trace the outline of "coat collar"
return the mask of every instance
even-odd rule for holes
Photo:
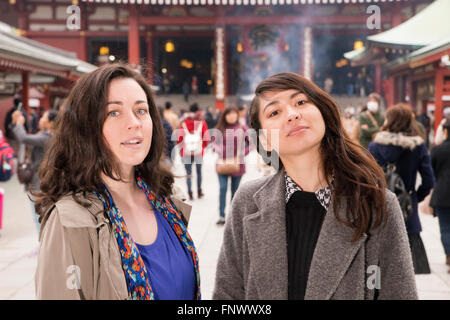
[[[373,142],[384,145],[390,145],[399,146],[405,149],[407,148],[411,150],[424,143],[424,140],[419,136],[407,136],[400,133],[395,133],[384,131],[380,131],[375,137]]]
[[[284,177],[285,171],[282,169],[264,183],[262,187],[254,194],[253,198],[258,208],[257,212],[244,218],[244,231],[248,239],[253,239],[248,243],[250,259],[258,262],[258,270],[255,274],[259,285],[259,292],[261,299],[288,299],[288,265],[286,231],[286,218],[284,197],[285,193],[285,182]],[[311,263],[306,291],[305,299],[329,299],[335,291],[357,252],[366,239],[367,234],[354,243],[350,242],[353,233],[352,229],[337,221],[334,215],[332,199],[323,222]],[[340,207],[339,214],[345,217],[345,207]]]

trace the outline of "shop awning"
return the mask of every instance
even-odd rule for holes
[[[450,35],[450,20],[449,16],[450,12],[450,0],[436,0],[417,14],[401,24],[389,30],[367,38],[368,42],[375,45],[390,46],[407,46],[418,49],[436,42]]]
[[[49,46],[27,38],[16,35],[13,28],[7,29],[4,24],[0,30],[0,67],[20,71],[29,71],[33,73],[69,78],[73,75],[79,76],[93,70],[98,67],[77,59],[75,54]]]

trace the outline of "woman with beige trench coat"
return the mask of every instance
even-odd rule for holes
[[[101,67],[81,78],[71,92],[58,121],[54,136],[40,169],[41,192],[36,195],[36,210],[41,217],[40,249],[36,274],[36,295],[38,299],[180,299],[187,300],[200,299],[200,280],[196,250],[187,230],[187,220],[182,216],[187,213],[182,202],[172,196],[173,175],[160,164],[165,139],[160,117],[154,103],[151,91],[143,77],[127,66],[120,64],[113,64]]]

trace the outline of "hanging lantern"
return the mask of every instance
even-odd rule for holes
[[[167,41],[165,45],[165,51],[169,53],[175,51],[175,47],[173,42],[171,41]]]

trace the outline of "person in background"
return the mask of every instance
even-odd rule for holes
[[[10,145],[13,149],[16,157],[23,154],[24,150],[19,151],[19,145],[14,135],[13,130],[12,115],[15,111],[20,110],[25,120],[24,127],[26,132],[29,132],[29,125],[28,116],[22,106],[22,101],[20,97],[16,95],[13,101],[13,107],[6,113],[4,122],[4,126],[5,130],[4,135]]]
[[[436,184],[433,191],[430,202],[430,205],[433,209],[434,215],[438,217],[440,229],[441,239],[446,257],[446,261],[445,262],[448,267],[448,273],[450,273],[450,199],[449,195],[450,185],[450,119],[445,119],[443,126],[443,131],[444,141],[431,150],[431,162],[436,178]]]
[[[355,111],[354,107],[350,106],[347,106],[344,111],[344,115],[342,119],[342,124],[344,129],[347,133],[350,138],[356,143],[359,143],[359,122],[355,117]]]
[[[225,213],[228,185],[228,181],[231,180],[231,200],[232,200],[239,186],[241,180],[246,171],[246,169],[244,157],[249,153],[250,143],[249,138],[247,135],[248,127],[240,124],[239,119],[239,110],[234,107],[228,107],[220,116],[216,129],[220,132],[222,139],[217,139],[217,137],[212,137],[213,149],[218,155],[219,159],[222,160],[237,157],[239,152],[239,171],[229,174],[222,174],[218,173],[219,187],[219,220],[217,221],[217,225],[225,225]]]
[[[406,226],[411,250],[415,273],[418,274],[429,274],[430,270],[427,255],[420,234],[422,230],[418,212],[418,203],[423,201],[430,192],[433,187],[435,182],[435,178],[431,164],[430,156],[423,137],[415,122],[412,107],[406,104],[398,104],[387,109],[385,124],[382,127],[380,132],[376,134],[374,141],[370,143],[368,149],[381,167],[385,167],[389,164],[394,164],[398,173],[404,182],[406,190],[410,193],[412,200],[412,210],[406,222]],[[418,172],[421,177],[421,184],[416,190],[416,180]]]
[[[369,143],[372,141],[372,137],[379,131],[384,122],[384,117],[381,110],[381,97],[375,93],[371,93],[368,97],[367,107],[367,111],[365,111],[360,114],[359,125],[359,130],[360,134],[359,139],[360,144],[365,148],[368,148]]]
[[[163,127],[165,135],[165,142],[166,142],[164,146],[164,156],[162,157],[162,161],[170,171],[173,162],[172,155],[172,151],[175,145],[173,140],[172,142],[172,136],[173,130],[170,124],[165,120],[163,115],[164,111],[162,107],[158,107],[159,112],[161,117]]]
[[[448,120],[450,120],[450,107],[446,107],[443,111],[443,118],[437,128],[435,138],[434,144],[437,145],[441,144],[446,138],[444,134],[443,127],[444,123]]]
[[[177,144],[180,145],[180,154],[183,165],[184,164],[187,176],[186,179],[189,198],[190,200],[194,200],[192,189],[192,165],[196,163],[197,187],[197,194],[199,199],[204,196],[202,189],[202,167],[204,152],[209,142],[209,138],[208,127],[205,121],[198,116],[200,111],[198,105],[195,103],[190,106],[190,112],[185,114],[185,119],[181,122],[179,130],[177,130],[178,134]]]
[[[33,177],[30,184],[25,186],[25,192],[31,192],[30,198],[31,200],[31,210],[33,219],[35,223],[38,234],[40,230],[40,226],[33,202],[34,197],[33,194],[40,191],[40,180],[38,174],[38,170],[42,162],[47,149],[48,143],[53,135],[56,119],[58,112],[52,109],[52,110],[45,111],[38,124],[39,126],[39,132],[34,134],[28,134],[24,126],[26,120],[20,110],[15,111],[12,115],[13,133],[19,143],[32,147],[31,154],[31,168],[33,172]]]
[[[165,109],[163,113],[163,118],[172,126],[172,130],[176,130],[179,126],[180,122],[178,115],[172,110],[172,103],[168,101],[165,104]]]
[[[431,120],[428,115],[424,112],[422,108],[418,107],[416,111],[415,116],[416,121],[422,125],[424,129],[426,142],[427,147],[429,147],[429,136],[431,128]]]
[[[209,129],[210,129],[214,128],[217,123],[217,119],[215,113],[212,108],[213,107],[209,107],[208,106],[207,111],[205,114],[205,119],[204,119],[207,124],[208,128]]]

